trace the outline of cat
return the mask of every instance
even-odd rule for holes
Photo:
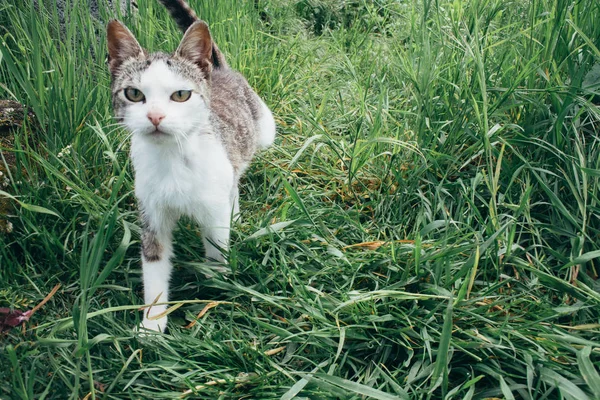
[[[187,215],[196,220],[201,227],[206,259],[226,263],[224,255],[228,250],[231,218],[239,214],[238,182],[258,148],[265,148],[273,143],[276,132],[275,121],[269,108],[251,88],[242,75],[229,67],[222,53],[213,41],[207,24],[198,18],[184,0],[160,0],[185,33],[176,51],[170,55],[159,52],[150,54],[142,48],[129,30],[116,19],[107,25],[107,34],[113,110],[116,118],[131,134],[131,157],[135,178],[135,191],[141,216],[141,251],[145,305],[152,305],[145,310],[140,329],[164,331],[167,323],[166,305],[157,305],[169,301],[169,283],[172,266],[172,232],[180,216]]]

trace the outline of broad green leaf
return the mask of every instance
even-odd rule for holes
[[[515,400],[515,398],[511,390],[502,376],[499,377],[500,387],[502,392],[506,400]]]
[[[378,400],[408,400],[408,398],[389,394],[357,382],[351,381],[340,377],[323,374],[315,374],[313,379],[321,380],[347,390],[347,391]]]
[[[578,367],[585,381],[593,393],[600,397],[600,376],[594,365],[590,359],[591,351],[591,346],[587,346],[577,352]]]
[[[444,317],[444,322],[436,355],[435,366],[432,376],[429,392],[432,393],[435,388],[442,382],[443,374],[448,372],[448,358],[452,334],[453,316],[453,304],[452,300],[449,300]]]
[[[15,201],[23,208],[29,211],[39,213],[47,214],[55,216],[59,218],[62,218],[57,213],[46,208],[40,206],[28,204],[20,201],[19,199],[14,196],[4,191],[0,190],[0,195],[7,197]]]
[[[584,392],[576,385],[569,379],[568,379],[556,372],[548,368],[544,367],[541,369],[541,373],[540,377],[546,384],[557,387],[565,398],[569,400],[591,400],[588,395]]]

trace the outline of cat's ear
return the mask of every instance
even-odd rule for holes
[[[112,74],[114,74],[120,65],[126,60],[133,57],[135,58],[144,54],[143,50],[131,32],[123,24],[116,20],[113,20],[108,23],[107,30],[107,36],[109,59],[109,68]]]
[[[178,48],[175,53],[178,56],[189,60],[197,65],[208,75],[212,69],[213,65],[212,53],[212,40],[208,26],[204,21],[197,20],[187,30]]]

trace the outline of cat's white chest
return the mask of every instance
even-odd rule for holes
[[[132,148],[131,152],[135,174],[135,194],[145,207],[157,210],[168,210],[179,214],[194,215],[223,201],[227,201],[233,184],[233,168],[227,157],[225,150],[221,142],[213,135],[200,135],[187,139],[181,146],[170,143],[155,143],[142,139],[132,141]]]

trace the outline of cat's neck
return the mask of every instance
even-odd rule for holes
[[[224,146],[215,134],[199,134],[188,138],[181,146],[171,143],[163,145],[136,137],[132,139],[131,157],[135,175],[135,191],[142,204],[154,204],[159,208],[166,208],[175,210],[181,214],[192,214],[197,205],[198,199],[202,197],[202,188],[209,187],[221,187],[219,182],[226,181],[233,173],[233,167],[228,159]]]

